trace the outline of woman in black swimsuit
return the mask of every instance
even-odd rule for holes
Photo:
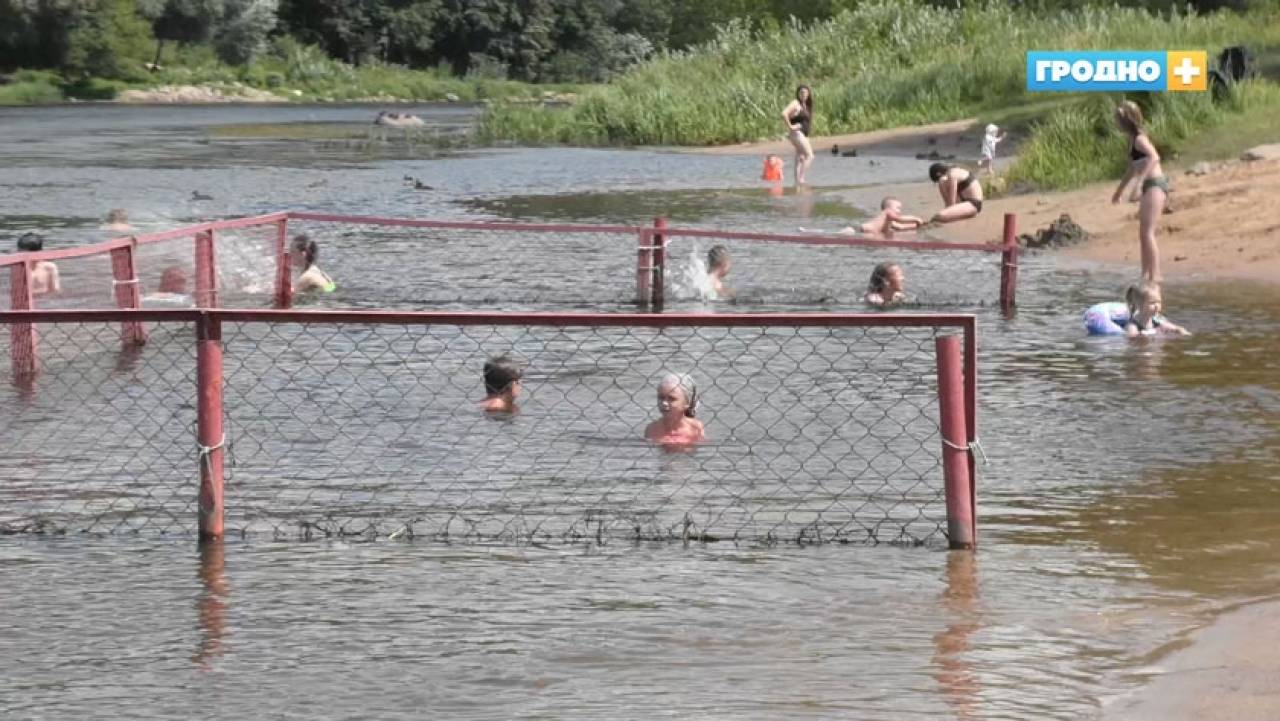
[[[1141,258],[1141,275],[1144,280],[1160,283],[1161,277],[1158,247],[1156,241],[1157,222],[1165,208],[1170,188],[1168,180],[1162,170],[1159,153],[1143,129],[1143,118],[1140,108],[1132,101],[1123,101],[1115,111],[1117,125],[1129,138],[1129,165],[1112,197],[1112,203],[1119,203],[1130,183],[1140,182],[1139,230]]]
[[[805,184],[807,171],[815,157],[809,139],[813,117],[813,101],[811,89],[805,85],[799,85],[796,91],[796,97],[783,109],[782,116],[788,130],[788,139],[796,149],[795,172],[795,179],[797,186]]]
[[[944,203],[944,208],[932,217],[931,222],[943,223],[952,222],[973,218],[981,212],[983,204],[983,190],[977,178],[968,170],[940,163],[933,163],[929,169],[929,178],[936,183]]]

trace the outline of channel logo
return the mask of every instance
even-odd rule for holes
[[[1028,51],[1026,69],[1027,91],[1034,92],[1146,91],[1150,92],[1207,90],[1207,51]]]

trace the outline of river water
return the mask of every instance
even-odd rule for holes
[[[1143,343],[1084,338],[1078,318],[1084,306],[1114,297],[1127,275],[1043,255],[1026,259],[1016,318],[1009,320],[974,302],[950,308],[979,315],[980,434],[989,462],[979,467],[979,553],[864,545],[772,546],[661,543],[484,547],[421,542],[279,541],[257,536],[198,551],[190,540],[139,535],[0,538],[0,714],[7,718],[171,718],[204,711],[255,717],[397,718],[598,717],[975,719],[1088,718],[1159,670],[1159,653],[1224,607],[1275,594],[1280,546],[1280,359],[1280,296],[1273,287],[1173,283],[1165,290],[1169,315],[1197,332],[1193,338]],[[56,248],[102,239],[97,227],[108,208],[125,207],[140,229],[285,209],[424,217],[642,223],[661,213],[690,225],[731,229],[837,227],[867,210],[842,206],[831,187],[913,181],[921,163],[910,158],[818,159],[813,196],[767,197],[755,187],[758,159],[643,150],[441,149],[471,118],[468,108],[421,108],[436,142],[370,130],[371,107],[155,108],[85,106],[0,110],[0,236],[38,228]],[[393,291],[432,273],[407,241],[390,239],[372,254],[399,259],[381,295],[358,297],[359,284],[330,304],[415,307]],[[549,253],[523,249],[522,263],[562,271],[551,291],[574,296],[599,280]],[[777,310],[764,295],[730,308],[680,300],[677,309]],[[327,269],[339,277],[359,253],[338,247]],[[412,190],[406,175],[434,188]]]

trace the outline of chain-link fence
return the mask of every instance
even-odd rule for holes
[[[816,306],[861,306],[876,267],[888,262],[900,266],[905,280],[903,308],[1001,306],[1008,289],[1001,291],[1008,274],[1001,264],[1011,262],[1005,245],[968,244],[870,239],[829,235],[785,235],[691,229],[668,229],[661,234],[667,302],[708,297],[703,278],[710,263],[709,252],[718,246],[729,256],[731,270],[722,283],[728,288],[727,298],[739,304],[797,307]]]
[[[197,307],[278,307],[293,304],[371,308],[566,308],[601,310],[635,306],[679,309],[682,301],[733,300],[741,309],[860,306],[876,265],[893,261],[903,269],[907,307],[1013,305],[1015,257],[1007,239],[1002,245],[930,243],[837,236],[791,235],[654,227],[459,222],[279,212],[265,216],[213,222],[72,249],[0,256],[0,270],[9,275],[38,260],[57,264],[62,284],[58,292],[33,292],[30,298],[11,297],[10,309],[57,309]],[[291,238],[304,234],[316,243],[316,263],[336,282],[322,294],[294,295],[291,287],[302,270],[289,255]],[[722,293],[711,292],[707,253],[716,245],[724,246],[733,266]]]
[[[950,536],[943,455],[973,438],[973,320],[971,316],[502,314],[245,311],[136,311],[88,313],[0,313],[5,335],[18,334],[32,318],[40,350],[35,367],[6,366],[0,392],[0,520],[2,531],[195,531],[201,471],[207,484],[225,468],[225,532],[296,537],[327,535],[511,542],[695,539],[754,542],[945,544]],[[940,423],[938,337],[963,336],[968,430],[944,444]],[[706,439],[690,446],[651,442],[662,381],[668,373],[688,374],[679,395],[694,398]],[[506,354],[522,371],[517,412],[485,411],[484,362]],[[148,321],[149,341],[142,347],[122,343],[121,321]],[[207,340],[196,353],[195,325]]]

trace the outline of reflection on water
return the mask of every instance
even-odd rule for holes
[[[199,567],[197,575],[202,585],[202,591],[197,602],[197,612],[201,637],[193,661],[202,670],[211,670],[215,660],[224,653],[224,640],[227,635],[226,620],[230,591],[225,572],[225,545],[220,540],[198,544]]]
[[[1129,671],[1208,611],[1275,589],[1280,533],[1280,298],[1275,287],[1172,283],[1164,291],[1168,315],[1195,333],[1192,338],[1136,342],[1084,337],[1078,315],[1094,302],[1118,298],[1130,275],[1059,267],[1051,253],[1023,258],[1018,315],[1010,321],[971,303],[979,318],[979,432],[991,462],[980,467],[978,555],[875,548],[766,549],[699,545],[484,550],[417,543],[307,544],[241,543],[194,552],[187,543],[135,537],[0,537],[0,715],[116,718],[173,717],[217,694],[229,715],[280,716],[306,703],[330,716],[415,718],[425,709],[454,718],[537,716],[596,718],[620,707],[637,716],[1080,719],[1135,682]],[[735,228],[793,230],[805,216],[843,220],[858,213],[815,192],[771,197],[758,185],[759,158],[571,149],[480,151],[427,160],[391,159],[358,148],[263,136],[259,124],[279,120],[315,134],[309,124],[363,126],[369,108],[0,109],[6,164],[0,233],[44,229],[52,249],[102,239],[97,227],[108,208],[125,207],[142,231],[193,220],[291,208],[391,215],[647,222],[660,213]],[[314,304],[425,306],[430,290],[462,282],[452,246],[440,263],[408,241],[357,233],[324,239],[341,291]],[[557,239],[543,247],[509,249],[552,295],[570,293],[583,276],[565,272],[566,247],[583,268],[607,263],[601,244]],[[919,164],[904,160],[859,177],[863,166],[817,163],[812,179],[824,187],[919,178]],[[807,293],[815,270],[860,291],[871,260],[826,251],[793,269]],[[976,279],[946,264],[910,270],[914,291],[981,299]],[[734,281],[748,290],[771,270],[747,247],[735,250]],[[150,357],[146,348],[108,358],[107,367],[127,376]],[[755,310],[750,296],[731,308],[690,300],[678,310]],[[248,256],[232,270],[249,288],[257,264]],[[706,249],[688,244],[676,256],[692,265]],[[29,383],[10,395],[18,404],[38,401]],[[85,294],[110,299],[110,287],[86,281]],[[432,192],[405,187],[404,175],[422,178]],[[157,250],[187,264],[186,248]],[[687,456],[661,459],[675,471]],[[193,202],[193,189],[214,200]]]

